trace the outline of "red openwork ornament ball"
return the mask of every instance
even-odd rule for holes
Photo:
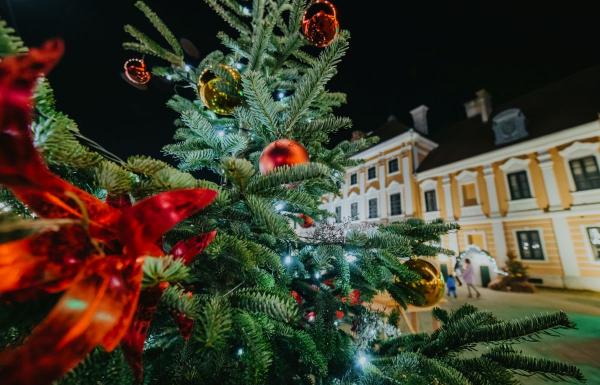
[[[299,218],[303,221],[300,225],[304,228],[311,228],[314,224],[314,219],[311,217],[305,214],[299,214]]]
[[[307,151],[300,143],[287,139],[280,139],[268,145],[263,151],[259,160],[259,167],[262,175],[266,175],[278,167],[304,164],[309,162],[309,156]]]
[[[142,85],[147,84],[150,80],[152,76],[150,72],[147,68],[145,63],[143,59],[133,58],[126,61],[124,65],[124,73],[127,79],[131,82],[137,85]]]
[[[306,9],[302,22],[302,32],[306,39],[314,46],[322,48],[328,46],[333,41],[337,34],[339,27],[336,8],[332,3],[326,0],[316,0]]]

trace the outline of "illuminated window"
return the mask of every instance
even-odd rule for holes
[[[481,249],[485,249],[485,242],[483,234],[468,234],[467,237],[467,241],[468,245],[473,245],[478,247]]]
[[[359,215],[358,210],[358,203],[356,202],[354,203],[352,203],[350,207],[351,209],[351,216],[352,220],[357,220]]]
[[[521,259],[526,260],[544,260],[544,255],[541,242],[540,235],[539,231],[517,231],[516,235],[521,256]]]
[[[350,175],[350,185],[354,185],[358,184],[358,182],[357,173],[354,173]]]
[[[578,191],[594,189],[600,188],[600,171],[595,156],[588,156],[583,158],[575,159],[569,161],[570,167],[576,187]]]
[[[507,175],[508,178],[511,197],[512,200],[518,200],[522,199],[531,198],[531,195],[527,173],[526,171],[518,171],[520,172],[511,173]]]
[[[390,213],[392,216],[397,215],[401,215],[402,213],[401,198],[401,194],[399,193],[395,193],[390,195]]]
[[[427,213],[428,212],[433,212],[438,211],[436,195],[436,191],[434,190],[429,190],[424,192],[425,204]]]
[[[397,158],[395,158],[388,161],[388,172],[391,174],[399,171],[399,163]]]
[[[591,244],[595,259],[596,259],[600,260],[600,227],[591,227],[587,228],[588,237]]]
[[[371,180],[376,178],[376,168],[377,167],[373,166],[369,168],[368,169],[368,180]]]
[[[475,206],[478,204],[476,191],[475,184],[471,183],[470,184],[466,184],[462,185],[463,205],[463,206],[467,207],[468,206]]]
[[[368,210],[369,218],[377,218],[378,216],[378,203],[376,198],[375,198],[368,200]]]

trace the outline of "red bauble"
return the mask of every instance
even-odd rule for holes
[[[291,294],[295,300],[299,305],[301,305],[303,301],[302,297],[299,294],[299,293],[293,290],[292,289]]]
[[[337,19],[336,10],[335,6],[330,2],[326,0],[316,0],[309,6],[304,15],[302,22],[302,32],[306,39],[314,46],[322,48],[327,46],[333,41],[337,34],[339,27],[339,23]]]
[[[124,73],[127,79],[131,82],[137,85],[142,85],[146,84],[150,81],[152,74],[147,70],[146,65],[143,59],[132,58],[126,61],[124,65]]]
[[[311,217],[305,214],[299,214],[299,218],[303,220],[303,223],[300,225],[304,228],[309,228],[313,226],[314,224],[314,219]]]
[[[340,320],[344,318],[345,314],[343,311],[337,310],[336,311],[336,317],[339,321]]]
[[[307,151],[300,143],[287,139],[280,139],[268,145],[263,151],[260,157],[259,162],[260,171],[262,175],[266,175],[273,170],[279,167],[286,166],[291,166],[308,163],[309,161],[309,156]]]

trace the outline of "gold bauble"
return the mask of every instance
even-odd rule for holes
[[[415,282],[407,285],[412,289],[420,294],[423,298],[423,302],[419,302],[420,298],[410,301],[412,305],[420,307],[429,307],[438,303],[444,295],[445,288],[445,284],[443,276],[437,268],[432,264],[422,259],[412,259],[404,263],[408,268],[419,275],[421,278]]]
[[[218,66],[229,74],[228,78],[222,78],[218,76],[210,69],[206,69],[200,76],[198,82],[198,92],[204,104],[212,111],[220,115],[231,115],[234,109],[242,103],[242,96],[241,77],[238,71],[227,65],[221,64]]]

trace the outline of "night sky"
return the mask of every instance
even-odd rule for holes
[[[495,103],[501,103],[585,68],[600,65],[599,20],[591,2],[562,2],[562,6],[534,1],[482,1],[474,2],[333,0],[337,6],[341,25],[352,32],[351,50],[339,68],[340,72],[329,88],[348,93],[349,104],[339,112],[354,118],[356,129],[374,130],[393,113],[402,121],[410,123],[409,109],[425,103],[430,107],[430,130],[437,132],[464,118],[463,103],[472,98],[476,89],[485,88],[492,94]],[[153,30],[133,6],[134,0],[91,1],[85,0],[0,0],[0,15],[16,27],[28,46],[35,45],[50,37],[62,37],[66,42],[66,57],[49,77],[57,95],[59,108],[77,121],[83,134],[95,140],[122,157],[134,154],[158,156],[163,145],[171,142],[174,115],[163,105],[172,93],[169,85],[154,81],[148,91],[137,90],[123,81],[120,74],[124,60],[131,56],[120,47],[126,36],[121,27],[129,22],[146,32]],[[178,36],[192,40],[204,55],[219,47],[215,36],[218,30],[232,31],[200,0],[147,0],[148,4],[156,11]]]

